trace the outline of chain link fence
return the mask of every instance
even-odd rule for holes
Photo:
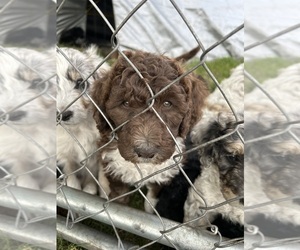
[[[56,125],[55,120],[56,100],[56,64],[54,50],[49,48],[52,46],[55,23],[52,16],[55,12],[55,3],[51,1],[1,1],[0,6],[1,39],[0,54],[0,94],[1,98],[0,105],[0,223],[0,239],[1,249],[28,249],[33,246],[37,248],[56,249],[56,156],[55,135]]]
[[[1,201],[0,205],[1,211],[1,240],[5,242],[7,235],[13,239],[40,246],[54,249],[56,236],[55,225],[56,211],[55,207],[56,203],[55,195],[56,189],[56,169],[55,156],[56,152],[55,141],[55,125],[54,121],[55,107],[55,58],[53,53],[36,51],[31,49],[19,48],[10,48],[0,47],[1,75],[1,125],[0,129],[1,139],[0,175],[1,179]],[[4,248],[9,248],[9,243],[3,244]]]
[[[234,96],[241,88],[241,76],[235,76],[233,71],[229,82],[236,81],[236,85],[226,85],[228,81],[217,82],[216,71],[211,69],[207,60],[208,55],[244,29],[243,23],[214,43],[206,47],[202,43],[201,36],[195,32],[189,21],[175,1],[168,2],[185,24],[200,49],[199,56],[193,66],[188,68],[184,76],[195,74],[200,68],[208,77],[207,81],[212,82],[213,93],[208,100],[210,107],[204,108],[203,123],[209,117],[216,121],[221,113],[225,113],[234,127],[229,131],[208,140],[200,140],[187,151],[180,150],[174,157],[174,161],[163,169],[141,179],[126,192],[113,198],[109,198],[109,183],[99,163],[99,151],[110,147],[116,139],[116,133],[122,126],[111,126],[112,140],[99,148],[99,135],[91,113],[94,107],[109,121],[100,108],[96,106],[91,93],[93,85],[115,59],[114,54],[124,57],[118,35],[122,29],[148,1],[141,1],[116,28],[94,1],[90,0],[89,5],[102,21],[111,39],[108,49],[102,58],[96,48],[83,49],[65,48],[63,43],[51,48],[26,49],[37,45],[36,40],[28,46],[19,45],[7,40],[0,48],[0,79],[1,83],[0,128],[1,142],[0,153],[0,241],[4,249],[29,247],[25,243],[32,244],[33,248],[60,249],[68,248],[59,240],[56,246],[57,236],[75,244],[78,249],[213,249],[219,248],[244,249],[244,239],[246,249],[285,247],[289,249],[297,249],[299,242],[299,151],[299,72],[299,59],[288,57],[279,76],[266,76],[262,81],[251,61],[245,61],[245,109],[239,98],[244,99],[244,95]],[[209,197],[199,191],[195,180],[190,179],[180,164],[187,155],[194,152],[204,153],[212,145],[225,145],[235,139],[244,153],[244,118],[245,122],[245,196],[237,195],[213,204]],[[206,205],[193,221],[177,222],[165,218],[156,209],[155,205],[146,193],[143,181],[174,167],[178,168],[190,190],[196,190],[198,196]],[[228,208],[235,212],[236,202],[245,198],[245,237],[227,239],[209,217],[211,211],[224,211]],[[244,47],[246,52],[286,34],[297,31],[300,25],[295,25],[265,39]],[[2,5],[0,14],[5,13],[16,1],[11,0]],[[55,8],[58,17],[67,0],[61,0]],[[154,214],[144,212],[144,202],[154,209]],[[205,221],[206,225],[190,227],[196,221]],[[70,123],[75,113],[79,114],[77,123]],[[261,68],[264,73],[271,64],[267,62]],[[86,45],[80,39],[71,46]],[[129,205],[116,202],[130,198]],[[165,125],[164,118],[157,113],[156,117]],[[217,103],[219,112],[212,111]],[[10,243],[8,239],[23,243]],[[34,17],[28,23],[37,22]],[[176,84],[177,78],[168,87]],[[139,163],[135,166],[140,171]],[[73,83],[62,86],[66,82]],[[235,226],[231,224],[228,229]]]
[[[245,61],[245,81],[248,91],[245,95],[245,130],[246,134],[245,143],[245,218],[246,222],[245,237],[245,249],[269,248],[274,249],[299,249],[299,237],[300,233],[299,220],[299,186],[296,180],[299,176],[299,117],[299,105],[300,69],[299,58],[285,56],[268,58],[268,65],[262,65],[263,76],[254,70],[253,64],[258,62],[254,60]],[[272,45],[277,44],[276,39],[284,40],[284,36],[293,34],[296,38],[299,33],[300,24],[296,24],[253,43],[245,46],[245,55],[260,46],[271,49],[279,54],[285,50]],[[279,70],[274,74],[269,68],[276,65]],[[272,78],[267,74],[273,74]]]
[[[211,249],[229,247],[233,249],[242,249],[243,238],[227,239],[219,232],[217,227],[209,223],[209,229],[198,227],[189,227],[190,222],[180,223],[163,218],[156,210],[154,215],[144,212],[143,203],[149,204],[155,210],[155,205],[145,193],[145,189],[141,183],[151,177],[178,165],[188,152],[180,152],[177,156],[180,160],[175,161],[160,171],[155,172],[150,176],[145,176],[126,192],[113,198],[109,198],[100,171],[98,176],[94,176],[92,168],[88,166],[88,161],[102,150],[108,148],[116,139],[116,134],[122,125],[118,127],[111,126],[112,139],[106,144],[96,149],[87,149],[85,139],[69,125],[71,119],[64,114],[68,111],[79,112],[80,107],[75,107],[76,103],[80,103],[83,99],[93,106],[96,102],[92,99],[91,88],[95,82],[95,75],[101,74],[101,69],[108,67],[105,63],[114,60],[113,55],[117,52],[120,57],[126,57],[122,51],[118,37],[118,32],[133,18],[140,8],[147,8],[147,1],[142,1],[134,8],[117,28],[113,27],[94,1],[88,1],[97,11],[111,31],[111,45],[112,49],[105,58],[96,58],[97,64],[93,69],[88,69],[84,72],[80,69],[81,64],[74,60],[76,53],[86,57],[86,63],[89,59],[85,50],[72,52],[62,44],[58,46],[57,51],[59,59],[58,67],[73,68],[67,72],[74,70],[78,76],[79,80],[88,82],[77,92],[75,99],[62,98],[58,91],[58,110],[57,123],[58,129],[62,129],[61,133],[66,133],[68,137],[73,139],[78,150],[84,152],[84,157],[78,160],[80,166],[74,170],[66,169],[65,166],[59,164],[58,192],[57,201],[58,206],[64,209],[61,213],[64,217],[58,216],[58,235],[87,249],[162,249],[166,246],[177,249]],[[228,41],[233,36],[243,30],[243,23],[206,49],[191,25],[174,0],[170,1],[170,5],[184,21],[190,32],[201,49],[201,55],[192,68],[186,72],[184,76],[191,74],[198,68],[202,68],[209,76],[224,105],[233,118],[234,122],[238,124],[234,131],[214,140],[219,141],[230,136],[239,129],[244,120],[236,114],[243,106],[236,108],[236,103],[231,104],[219,83],[213,73],[206,64],[206,56],[217,47]],[[80,179],[80,170],[83,176],[89,176],[97,186],[99,197],[67,187],[67,185],[75,187],[74,182],[69,179],[75,175]],[[208,211],[216,207],[229,206],[230,202],[244,197],[235,197],[231,200],[225,200],[220,204],[211,204],[206,207]],[[200,144],[190,149],[191,152],[196,152],[201,148],[214,143],[213,141]],[[130,206],[117,203],[121,198],[127,200],[129,196],[135,198],[130,198]],[[95,228],[85,225],[91,223],[89,219],[100,222]],[[64,6],[63,0],[57,9],[58,17]],[[58,87],[66,95],[76,91],[70,89],[68,94],[64,87]],[[196,189],[192,181],[185,176],[191,188]],[[59,82],[63,82],[65,72],[58,76]],[[101,113],[104,117],[108,121],[100,107],[96,107],[97,111]],[[160,121],[165,124],[164,118],[156,114]],[[198,220],[206,217],[206,211],[203,215],[198,216]],[[243,135],[239,133],[239,140],[243,142]],[[136,69],[137,74],[141,76],[141,72]],[[79,189],[85,189],[84,183]],[[148,240],[137,240],[141,237]],[[180,171],[184,172],[183,168],[179,167]],[[239,85],[244,85],[241,80]],[[135,67],[133,61],[131,67]],[[139,169],[139,163],[136,167]]]

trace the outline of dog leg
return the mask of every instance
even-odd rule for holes
[[[126,195],[126,193],[130,191],[128,184],[124,183],[121,181],[109,175],[106,175],[106,176],[108,180],[110,192],[109,198],[112,199],[117,198],[116,201],[117,202],[123,204],[128,204],[129,202],[129,195]]]
[[[83,176],[83,183],[82,187],[84,192],[94,195],[98,194],[97,193],[97,183],[95,179],[97,179],[97,167],[96,162],[94,159],[94,157],[93,157],[88,160],[86,168],[88,169],[84,169],[81,171],[84,171]]]
[[[40,188],[38,184],[37,180],[36,180],[31,176],[29,175],[31,174],[24,174],[26,175],[21,175],[17,177],[16,181],[16,185],[22,187],[31,189],[40,190]]]
[[[64,164],[63,169],[64,173],[66,173],[67,177],[66,182],[67,186],[68,186],[75,189],[82,190],[81,184],[79,179],[78,178],[76,174],[77,173],[76,170],[78,170],[73,168],[77,168],[78,164],[77,164],[74,162],[68,162]],[[74,167],[75,166],[77,167]]]
[[[52,181],[54,182],[50,183],[43,188],[42,191],[49,193],[55,194],[56,193],[57,185],[56,187],[56,182]]]
[[[95,195],[97,194],[97,186],[95,182],[92,178],[87,178],[90,179],[90,182],[86,184],[83,188],[83,191],[90,194]]]
[[[208,207],[214,206],[221,203],[226,201],[222,193],[221,192],[219,174],[217,166],[211,165],[203,171],[202,175],[196,179],[194,184],[199,194],[198,194],[192,189],[189,190],[189,194],[184,206],[185,215],[184,220],[186,222],[194,219],[198,217],[200,219],[192,224],[203,225],[207,224],[207,220],[211,223],[215,218],[217,214],[221,214],[225,217],[232,221],[240,224],[244,224],[244,212],[242,206],[238,206],[236,207],[229,204],[225,204],[216,208],[212,210]],[[208,206],[207,212],[206,214],[204,209],[200,209]],[[205,214],[205,220],[200,217],[202,216],[204,217],[204,212]]]
[[[100,185],[99,190],[100,197],[105,198],[109,197],[111,192],[110,185],[109,181],[104,172],[103,168],[101,164],[99,164],[98,180]]]
[[[162,187],[157,184],[153,183],[150,183],[146,185],[147,189],[148,189],[146,197],[147,198],[144,202],[144,207],[146,212],[150,213],[154,213],[152,206],[155,207],[158,201],[157,197],[159,192],[160,192],[161,188]]]
[[[68,176],[67,179],[67,186],[68,186],[75,189],[81,190],[81,186],[80,182],[76,176],[74,175],[76,174],[72,174]]]

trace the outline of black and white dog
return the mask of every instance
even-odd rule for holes
[[[243,227],[244,223],[243,199],[244,187],[244,146],[243,141],[244,133],[243,118],[242,114],[243,110],[243,97],[244,93],[243,88],[243,65],[239,65],[232,73],[231,77],[222,82],[221,87],[235,112],[233,113],[217,88],[208,98],[203,116],[193,129],[190,136],[191,141],[187,141],[187,147],[194,150],[187,155],[183,169],[185,175],[181,172],[173,179],[171,184],[163,189],[159,195],[159,201],[156,207],[157,212],[162,216],[180,222],[188,222],[188,225],[195,227],[201,226],[205,227],[209,227],[213,224],[218,226],[218,229],[222,236],[232,238],[243,237],[244,231]]]

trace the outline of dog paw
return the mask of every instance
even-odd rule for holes
[[[96,184],[92,183],[88,183],[83,189],[84,192],[94,195],[97,194],[97,188]]]

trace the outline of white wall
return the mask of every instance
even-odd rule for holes
[[[196,40],[191,33],[178,13],[170,2],[171,1],[149,0],[134,14],[119,32],[118,37],[122,45],[126,45],[133,48],[156,52],[165,53],[171,56],[177,56],[191,49],[197,45]],[[203,0],[185,0],[183,1],[175,1],[183,12],[188,21],[193,28],[197,36],[203,44],[206,49],[216,42],[222,37],[244,22],[243,4],[243,0],[219,0],[215,1]],[[241,57],[243,56],[243,31],[240,31],[225,43],[209,53],[209,58],[227,56],[231,55]],[[114,0],[113,2],[116,25],[118,26],[141,0]]]

